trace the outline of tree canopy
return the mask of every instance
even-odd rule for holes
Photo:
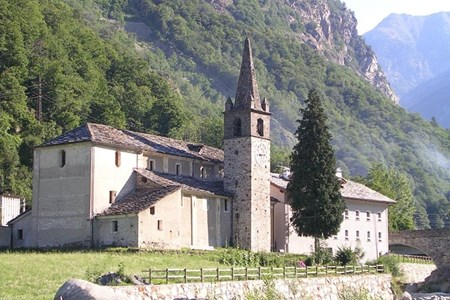
[[[364,183],[369,187],[390,198],[396,201],[396,204],[389,207],[389,231],[402,230],[409,230],[414,229],[414,218],[415,206],[411,183],[409,179],[405,174],[393,169],[387,169],[380,164],[374,164],[369,171],[368,175]]]
[[[301,110],[302,119],[298,120],[299,125],[296,132],[298,143],[294,146],[291,158],[291,178],[287,188],[289,203],[292,209],[291,223],[298,234],[315,237],[317,239],[325,239],[338,233],[341,224],[343,220],[343,213],[346,207],[340,192],[340,184],[336,174],[336,166],[333,148],[330,144],[331,135],[326,124],[326,119],[319,94],[316,90],[311,90],[306,101],[306,108]]]

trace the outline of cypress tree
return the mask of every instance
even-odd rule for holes
[[[340,192],[340,184],[336,174],[336,163],[333,149],[330,144],[331,135],[326,124],[326,118],[321,103],[321,98],[315,89],[309,91],[305,109],[299,109],[303,119],[297,121],[299,125],[296,131],[298,143],[294,146],[290,164],[292,175],[287,188],[289,201],[293,214],[291,218],[291,223],[298,235],[311,236],[315,238],[315,253],[320,249],[319,239],[325,239],[338,233],[341,224],[343,220],[343,213],[346,207]]]

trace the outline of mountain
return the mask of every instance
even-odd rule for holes
[[[145,132],[149,132],[221,147],[223,132],[223,111],[226,98],[235,94],[244,37],[251,37],[260,96],[268,98],[272,115],[272,169],[288,163],[301,108],[311,88],[317,88],[323,100],[338,164],[347,176],[365,176],[372,164],[380,163],[409,174],[417,204],[416,224],[419,228],[444,226],[450,211],[450,133],[415,114],[408,113],[396,103],[397,99],[379,66],[375,54],[357,33],[355,16],[339,0],[170,0],[18,0],[12,5],[9,0],[0,0],[0,67],[0,151],[9,155],[0,156],[0,186],[17,194],[29,195],[31,183],[32,147],[57,134],[89,121]]]
[[[409,111],[413,112],[417,112],[429,120],[434,119],[440,125],[446,128],[450,128],[450,69],[417,86],[411,90],[402,97],[405,108]]]
[[[450,12],[442,12],[426,16],[412,16],[404,14],[391,14],[372,30],[364,35],[366,42],[370,45],[377,55],[379,62],[396,93],[400,96],[400,104],[411,111],[420,113],[429,119],[434,115],[442,126],[449,126],[448,121],[439,121],[449,119],[448,112],[439,108],[446,105],[446,96],[442,94],[447,83],[443,78],[446,78],[445,72],[450,69]],[[433,99],[425,98],[423,89],[432,87],[437,90],[428,92]],[[436,79],[432,84],[426,82],[442,74],[442,78]],[[421,104],[416,105],[420,100]],[[420,95],[415,95],[416,91]]]

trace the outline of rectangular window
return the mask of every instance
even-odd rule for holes
[[[380,232],[378,232],[378,238],[380,242],[382,239],[382,233]]]
[[[367,210],[366,215],[367,221],[370,221],[371,217],[371,213],[368,211]]]
[[[381,222],[381,213],[376,214],[378,215],[378,221]]]
[[[161,231],[163,230],[163,221],[162,220],[158,220],[157,223],[157,229]]]
[[[17,232],[17,236],[18,240],[23,240],[23,230],[21,229],[20,228]]]
[[[176,166],[176,175],[180,175],[181,173],[181,165],[180,164],[176,164],[175,168]]]
[[[358,240],[360,236],[359,235],[359,231],[356,231],[356,237]]]
[[[350,218],[349,217],[349,212],[347,208],[344,213],[345,220],[346,219]]]
[[[369,243],[371,239],[370,235],[370,231],[367,231],[367,240]]]
[[[117,220],[113,220],[112,223],[112,231],[114,232],[118,232],[118,222]]]
[[[116,151],[115,154],[115,163],[116,167],[120,167],[121,163],[121,153],[120,151]]]
[[[355,211],[356,220],[359,220],[359,214],[360,212],[359,211]]]
[[[149,210],[151,215],[155,215],[155,207],[153,206],[151,206]]]
[[[149,160],[148,163],[148,168],[150,171],[154,171],[155,163],[155,161],[153,160]]]
[[[111,204],[115,202],[117,192],[115,191],[110,191],[109,194],[109,203]]]
[[[224,199],[224,203],[223,201],[224,205],[224,212],[229,212],[229,201],[228,199]]]
[[[345,230],[345,240],[348,240],[348,230]]]

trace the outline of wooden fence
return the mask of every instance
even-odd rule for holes
[[[335,276],[355,274],[366,274],[383,273],[384,269],[383,265],[355,265],[353,266],[323,266],[301,267],[258,267],[254,268],[244,267],[218,268],[182,269],[150,269],[142,271],[148,274],[148,282],[152,284],[162,284],[204,282],[235,281],[244,280],[259,280],[267,278],[279,279],[282,278],[303,278],[323,276]]]
[[[408,263],[427,264],[434,264],[434,263],[431,258],[427,256],[409,255],[390,254],[397,258],[397,259],[399,262]]]

